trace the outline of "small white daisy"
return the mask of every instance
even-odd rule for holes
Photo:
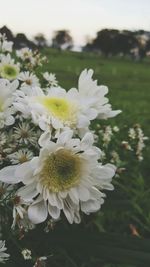
[[[30,71],[24,71],[26,72],[22,72],[18,75],[18,79],[22,82],[21,87],[28,87],[39,86],[40,84],[39,85],[39,80],[35,74],[28,72]]]
[[[16,55],[24,61],[28,59],[31,59],[33,55],[33,54],[32,50],[27,47],[23,48],[19,50],[16,51]]]
[[[5,241],[0,240],[0,263],[5,263],[5,261],[9,259],[10,255],[4,252],[8,249],[5,247]]]
[[[48,83],[48,84],[53,87],[54,85],[54,87],[57,86],[58,86],[58,81],[56,79],[56,75],[52,73],[45,72],[43,75],[44,79],[49,82]]]
[[[22,149],[18,150],[19,151],[13,153],[9,155],[8,156],[8,157],[10,160],[12,164],[14,164],[23,163],[32,159],[33,157],[33,152],[28,150],[29,149]]]
[[[25,260],[29,260],[32,259],[32,254],[31,250],[27,249],[24,249],[24,251],[23,249],[21,253],[22,255]]]
[[[26,122],[21,122],[23,123],[19,123],[17,127],[14,127],[14,133],[13,135],[15,139],[16,140],[20,143],[29,144],[29,143],[33,145],[37,145],[39,136],[39,132],[37,131],[35,131],[35,129],[31,127],[31,124]]]

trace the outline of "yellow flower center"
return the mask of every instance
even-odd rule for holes
[[[75,186],[79,183],[81,175],[82,160],[81,160],[77,154],[72,154],[72,152],[68,150],[64,149],[61,149],[53,153],[46,159],[44,163],[43,168],[40,174],[40,183],[45,187],[51,192],[58,192],[70,189],[70,188]]]
[[[77,119],[77,109],[74,103],[71,103],[67,100],[63,98],[52,97],[44,96],[46,97],[42,97],[38,98],[39,101],[46,109],[51,115],[63,121],[63,122],[67,122],[69,125],[70,126],[75,124]]]
[[[2,66],[0,70],[0,74],[3,78],[10,79],[15,79],[17,76],[19,72],[18,73],[18,68],[16,66],[8,65],[10,64],[6,64]]]

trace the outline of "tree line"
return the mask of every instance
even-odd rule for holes
[[[82,47],[82,51],[87,51],[96,52],[101,54],[107,57],[113,55],[130,55],[134,57],[138,57],[142,58],[150,54],[150,32],[142,30],[132,31],[127,30],[107,29],[102,29],[96,33],[96,37],[92,39],[87,41],[86,45]],[[50,46],[56,48],[60,50],[65,49],[71,50],[73,46],[73,38],[68,30],[59,30],[54,32],[51,42],[51,45],[49,45],[47,40],[44,35],[45,34],[40,33],[36,35],[32,41],[27,38],[25,34],[19,33],[14,37],[13,33],[5,26],[0,29],[0,33],[5,33],[8,39],[13,41],[15,48],[20,48],[26,46],[33,48],[36,47],[45,47]]]

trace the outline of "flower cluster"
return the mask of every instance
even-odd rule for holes
[[[97,144],[101,147],[103,151],[102,156],[102,161],[104,162],[109,159],[111,163],[115,164],[118,168],[125,168],[129,161],[142,161],[144,157],[143,153],[145,147],[145,143],[148,139],[148,137],[144,135],[144,133],[140,125],[138,124],[134,124],[133,127],[129,128],[125,126],[119,128],[116,126],[106,125],[97,123],[95,127],[95,131],[94,133]]]
[[[113,164],[107,163],[103,165],[101,161],[103,153],[94,143],[94,134],[90,129],[91,121],[97,119],[101,120],[113,117],[120,113],[120,110],[113,111],[106,95],[109,89],[105,86],[99,86],[96,80],[93,80],[93,70],[83,70],[79,77],[77,88],[70,88],[68,91],[58,85],[55,74],[47,72],[37,75],[35,69],[41,64],[44,59],[37,52],[27,48],[23,48],[15,53],[15,60],[11,51],[12,43],[7,42],[4,36],[0,36],[0,46],[1,50],[0,59],[0,155],[1,162],[0,165],[0,178],[1,186],[0,205],[12,207],[12,230],[17,226],[21,230],[27,231],[34,228],[38,224],[49,220],[58,221],[64,214],[70,224],[81,223],[82,213],[89,214],[98,211],[104,202],[105,194],[104,190],[113,190],[112,179],[116,172],[116,168]],[[102,141],[107,144],[110,141],[111,131],[107,126],[105,137]],[[27,249],[22,252],[23,257],[29,259],[31,256]],[[5,245],[2,242],[2,251]],[[2,254],[3,258],[7,254]]]

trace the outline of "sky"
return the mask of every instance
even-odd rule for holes
[[[55,30],[66,29],[70,31],[76,45],[83,45],[88,37],[93,38],[96,34],[96,32],[104,28],[108,28],[127,29],[131,30],[142,29],[150,31],[150,0],[52,0],[0,0],[0,28],[4,25],[8,26],[14,33],[24,32],[30,39],[38,33],[43,33],[49,41],[52,37],[52,35]]]

